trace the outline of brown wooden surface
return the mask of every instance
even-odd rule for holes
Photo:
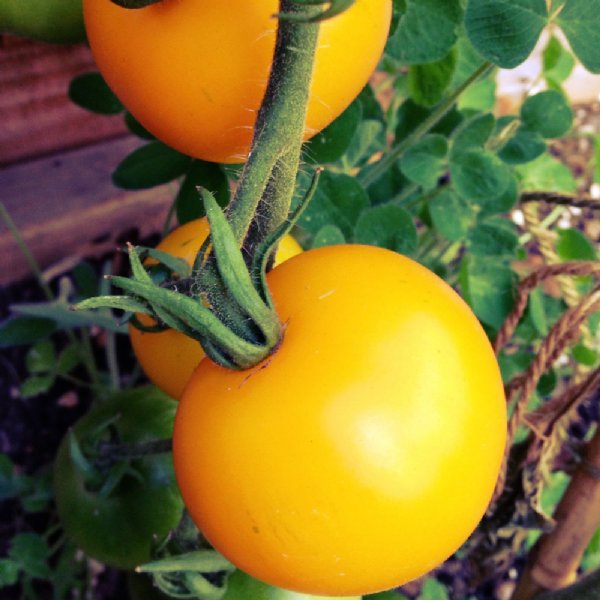
[[[30,41],[4,34],[0,38],[0,166],[84,145],[125,134],[125,127],[121,116],[101,116],[90,113],[74,105],[67,97],[68,86],[73,76],[96,69],[90,51],[86,45],[53,45]]]
[[[4,204],[36,259],[44,269],[50,268],[56,273],[62,269],[66,271],[84,257],[94,256],[113,250],[117,245],[117,238],[128,232],[133,237],[142,238],[161,230],[174,194],[173,186],[163,186],[149,190],[132,192],[116,189],[111,182],[111,173],[123,157],[141,143],[133,137],[126,137],[17,164],[0,169],[0,200]],[[30,273],[29,267],[14,239],[4,223],[0,222],[0,256],[2,260],[0,271],[0,285],[6,285],[27,277]]]

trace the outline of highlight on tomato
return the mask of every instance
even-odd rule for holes
[[[506,439],[506,412],[502,381],[491,345],[472,311],[449,285],[416,262],[391,251],[371,246],[343,245],[309,250],[281,264],[267,275],[279,316],[286,326],[282,343],[270,357],[251,370],[235,373],[204,359],[195,371],[179,403],[175,422],[173,455],[177,480],[188,511],[209,542],[238,568],[271,585],[308,594],[359,595],[386,590],[423,575],[445,560],[465,542],[486,510],[498,476]]]
[[[152,382],[174,399],[179,399],[194,370],[205,355],[199,343],[195,340],[171,328],[160,332],[145,332],[130,324],[129,335],[134,352],[144,372]],[[209,233],[209,226],[206,218],[191,221],[176,228],[157,245],[157,249],[185,260],[191,267],[202,244]],[[280,242],[275,258],[276,264],[284,261],[303,250],[292,236],[286,235]],[[140,321],[147,326],[153,324],[152,318],[139,314]]]
[[[135,10],[121,8],[109,0],[83,0],[84,14],[89,42],[98,67],[108,84],[138,121],[159,139],[183,153],[209,161],[227,163],[243,162],[247,156],[257,111],[263,98],[273,56],[277,22],[273,16],[278,10],[278,0],[247,1],[243,0],[166,0]],[[309,138],[334,120],[360,92],[376,67],[387,39],[392,9],[392,0],[358,0],[347,11],[322,23],[310,93],[305,137]]]

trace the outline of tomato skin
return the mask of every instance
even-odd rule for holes
[[[134,352],[142,368],[150,380],[174,399],[179,399],[194,370],[205,355],[199,343],[181,333],[171,329],[156,333],[144,332],[130,324],[129,334]],[[159,243],[157,248],[181,259],[192,265],[201,246],[210,231],[207,218],[201,218],[187,223],[176,228]],[[301,246],[288,234],[280,242],[276,255],[276,263],[279,263],[302,251]],[[152,319],[139,315],[140,320],[147,325],[152,325]]]
[[[83,19],[82,0],[1,0],[0,5],[0,33],[6,32],[41,41],[57,43],[67,43],[82,42],[86,39]]]
[[[264,95],[274,48],[276,23],[273,16],[278,10],[278,0],[251,2],[244,0],[228,0],[226,8],[221,0],[166,0],[142,9],[124,10],[108,0],[84,0],[84,13],[89,40],[97,65],[111,88],[138,120],[159,139],[184,153],[209,161],[229,163],[243,162],[247,155],[256,114]],[[385,46],[391,17],[392,0],[359,0],[345,13],[322,24],[305,133],[307,137],[319,131],[341,113],[359,93],[375,68]]]
[[[174,461],[177,480],[189,513],[208,540],[237,567],[271,585],[317,595],[367,594],[395,587],[425,573],[447,558],[467,539],[484,513],[495,484],[505,445],[506,412],[502,381],[490,343],[472,311],[446,283],[416,262],[381,248],[351,245],[313,249],[283,263],[267,275],[280,320],[286,324],[283,342],[274,354],[251,371],[233,372],[206,360],[197,367],[179,403],[174,430]]]
[[[66,436],[59,448],[54,465],[54,486],[57,511],[66,533],[87,555],[115,568],[130,569],[150,559],[150,551],[154,536],[160,539],[179,523],[182,513],[183,505],[174,477],[171,454],[158,454],[133,461],[132,465],[143,477],[143,483],[132,477],[125,477],[114,491],[106,497],[88,489],[81,473],[71,458],[68,440]],[[152,386],[119,393],[107,400],[99,402],[72,428],[79,443],[102,423],[119,413],[120,417],[115,423],[122,442],[131,444],[171,437],[176,402]]]

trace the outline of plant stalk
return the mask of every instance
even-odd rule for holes
[[[298,169],[306,116],[308,97],[317,42],[319,26],[314,23],[299,23],[292,20],[280,20],[273,64],[265,96],[257,117],[251,149],[236,192],[228,208],[227,215],[236,238],[243,243],[252,225],[254,236],[265,237],[285,219],[289,212]],[[303,14],[309,16],[319,9],[298,6],[293,0],[280,0],[280,12]],[[257,212],[260,202],[264,199],[261,211]],[[274,178],[277,185],[269,185]],[[252,246],[260,241],[253,240]]]
[[[360,179],[363,186],[368,187],[379,179],[388,169],[392,167],[397,160],[416,142],[427,133],[448,113],[462,93],[471,85],[480,78],[486,75],[494,68],[493,64],[486,61],[479,66],[468,78],[451,93],[449,97],[439,104],[432,113],[398,144],[391,149],[375,166],[364,174]]]
[[[588,445],[586,452],[554,514],[556,525],[552,531],[541,536],[531,554],[531,558],[515,591],[512,600],[531,600],[538,594],[547,590],[557,590],[575,582],[578,567],[584,552],[596,530],[600,525],[600,428],[598,428]],[[572,595],[568,597],[575,600],[580,597]]]

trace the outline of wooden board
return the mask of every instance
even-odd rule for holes
[[[4,34],[0,38],[0,165],[7,165],[19,161],[124,135],[126,130],[121,116],[102,116],[90,113],[74,105],[67,96],[68,86],[73,76],[96,69],[90,51],[86,45],[52,45],[35,42]]]
[[[117,248],[119,238],[136,239],[161,231],[175,192],[172,186],[162,186],[148,190],[131,192],[118,189],[111,184],[111,173],[121,159],[141,143],[131,136],[13,165],[0,170],[0,199],[15,222],[28,247],[42,267],[56,274],[62,269],[66,271],[84,257],[96,256]],[[30,269],[16,242],[4,223],[0,222],[0,251],[3,267],[0,271],[0,285],[6,285],[29,276]]]

